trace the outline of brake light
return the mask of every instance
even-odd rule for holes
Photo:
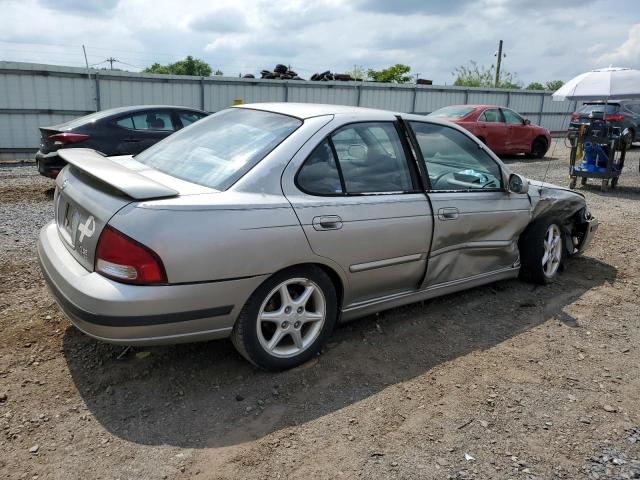
[[[623,121],[625,117],[624,116],[623,114],[607,114],[609,115],[604,115],[604,120],[607,121]]]
[[[575,121],[580,119],[580,115],[576,113],[573,113],[571,116],[571,120],[574,121]]]
[[[167,283],[167,279],[163,264],[157,254],[147,247],[109,226],[105,226],[99,238],[96,250],[95,271],[107,277],[120,282],[142,285],[160,284]]]
[[[66,132],[52,135],[47,138],[52,141],[61,145],[76,143],[80,142],[89,138],[89,135],[74,133]]]

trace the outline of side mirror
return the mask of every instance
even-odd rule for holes
[[[509,176],[508,187],[509,192],[520,194],[526,194],[529,189],[529,185],[528,180],[524,177],[518,174],[512,174]]]
[[[524,125],[530,125],[531,123],[532,122],[528,119],[524,119]]]

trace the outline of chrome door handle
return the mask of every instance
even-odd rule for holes
[[[444,208],[440,208],[438,211],[438,217],[439,219],[444,221],[457,219],[459,215],[459,211],[457,208],[453,207],[446,207]]]
[[[343,224],[341,217],[334,215],[330,215],[326,216],[322,216],[314,217],[312,223],[314,229],[319,231],[322,230],[337,230],[342,228]]]

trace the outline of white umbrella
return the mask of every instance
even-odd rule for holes
[[[640,71],[627,68],[623,68],[609,67],[595,70],[578,75],[566,83],[552,95],[553,99],[557,101],[570,100],[576,100],[583,101],[640,98]]]

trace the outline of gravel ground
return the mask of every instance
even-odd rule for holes
[[[386,312],[351,323],[337,330],[320,357],[294,370],[278,374],[257,371],[240,358],[227,341],[124,351],[87,338],[70,326],[46,291],[33,250],[37,232],[52,216],[52,182],[37,175],[33,166],[0,166],[0,478],[210,479],[352,479],[524,479],[559,478],[567,479],[640,478],[640,273],[639,241],[640,207],[639,148],[632,151],[618,189],[604,194],[591,184],[582,189],[602,225],[586,254],[571,260],[555,285],[538,287],[511,280]],[[560,141],[544,160],[505,159],[513,169],[529,177],[567,185],[567,152]]]

